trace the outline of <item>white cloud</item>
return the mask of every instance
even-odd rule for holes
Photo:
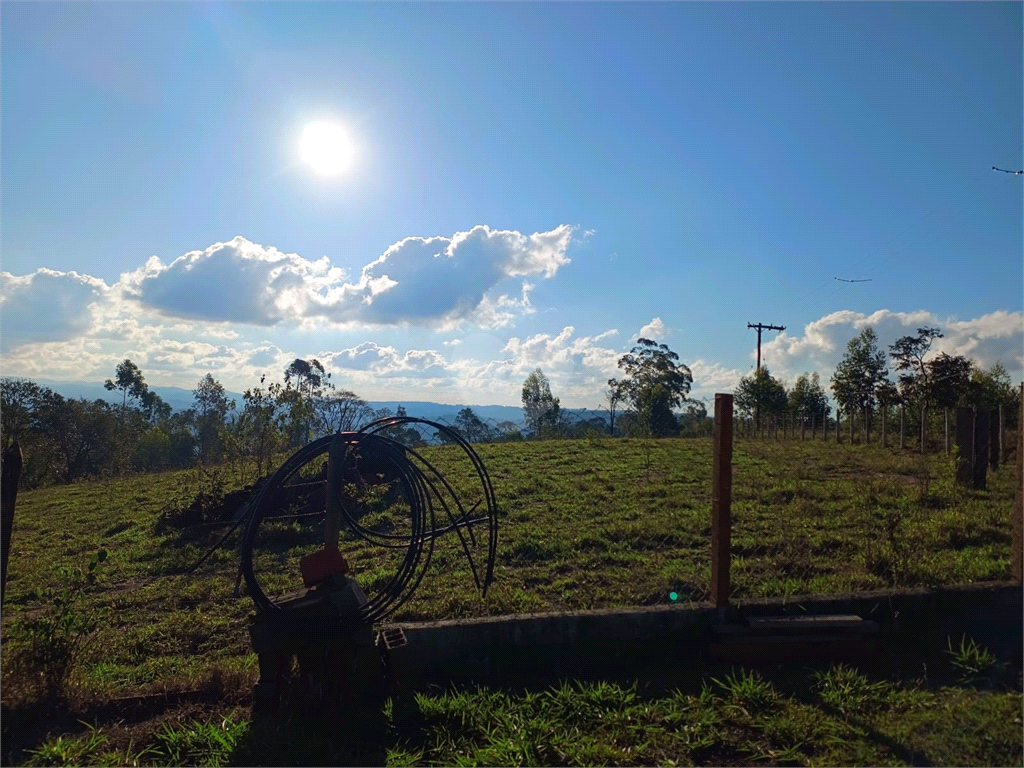
[[[729,368],[719,363],[699,359],[688,365],[693,377],[691,398],[713,397],[714,392],[732,392],[738,384],[743,373],[736,369]]]
[[[29,275],[15,276],[6,272],[0,272],[0,314],[2,318],[0,329],[0,348],[5,352],[25,343],[63,341],[82,336],[92,328],[98,306],[107,300],[110,289],[103,280],[74,272],[61,272],[43,268]]]
[[[791,384],[800,373],[818,371],[826,388],[837,364],[844,356],[847,343],[866,327],[871,326],[878,336],[879,348],[885,352],[900,336],[915,335],[918,327],[938,327],[945,335],[933,344],[932,355],[944,352],[953,355],[963,354],[973,359],[985,369],[1001,359],[1013,376],[1019,377],[1024,366],[1024,313],[999,311],[968,321],[944,320],[925,310],[906,313],[879,310],[871,314],[848,311],[835,312],[806,325],[801,336],[784,332],[762,345],[762,364],[768,366],[772,374]]]
[[[641,328],[638,335],[639,338],[646,338],[660,342],[667,334],[667,329],[660,317],[654,317],[651,322]]]
[[[323,320],[339,324],[388,325],[418,324],[449,328],[467,320],[488,328],[508,325],[515,316],[532,312],[528,297],[533,285],[523,281],[519,299],[499,290],[508,279],[526,276],[553,277],[559,268],[570,262],[566,254],[574,230],[565,224],[550,231],[529,235],[479,226],[449,237],[408,237],[389,247],[380,257],[363,266],[358,280],[350,283],[344,270],[332,266],[327,256],[313,261],[239,238],[185,254],[166,265],[154,256],[138,270],[122,275],[123,293],[164,316],[269,326],[285,322],[300,324]]]
[[[369,371],[378,376],[414,376],[419,377],[444,375],[449,362],[435,350],[409,350],[401,355],[395,347],[379,345],[373,342],[367,341],[350,348],[335,352],[325,352],[317,357],[323,363],[345,371]]]

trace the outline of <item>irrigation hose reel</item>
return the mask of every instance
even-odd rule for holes
[[[497,510],[494,492],[485,466],[469,443],[456,431],[444,425],[413,417],[389,417],[372,422],[357,431],[339,432],[311,442],[291,456],[263,486],[250,508],[241,547],[240,572],[259,614],[282,613],[282,605],[268,596],[256,573],[254,558],[267,538],[259,536],[266,522],[281,512],[281,501],[289,487],[309,476],[324,492],[322,547],[300,558],[299,569],[308,594],[320,592],[337,605],[340,592],[348,603],[344,612],[356,611],[361,621],[371,625],[381,622],[411,598],[427,571],[438,537],[453,533],[458,537],[478,589],[484,594],[493,580],[498,531]],[[399,555],[389,578],[375,580],[376,589],[366,596],[338,545],[341,535],[348,541],[358,540]],[[419,449],[409,446],[408,434],[424,428],[434,429],[434,437],[444,444],[427,459]],[[369,498],[374,497],[380,506],[384,494],[390,511],[383,524],[364,524]],[[378,479],[378,491],[366,494],[365,474]],[[480,526],[486,529],[486,539],[476,534]]]

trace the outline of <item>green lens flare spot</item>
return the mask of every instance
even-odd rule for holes
[[[669,596],[670,600],[675,601],[678,599],[678,593],[673,591],[669,593]]]

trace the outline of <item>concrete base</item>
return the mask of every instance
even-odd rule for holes
[[[665,689],[701,679],[723,663],[741,663],[713,653],[715,644],[722,645],[721,625],[749,626],[758,619],[794,617],[843,617],[865,630],[828,637],[816,629],[819,637],[777,641],[774,651],[759,655],[757,645],[771,645],[763,639],[751,645],[744,663],[800,662],[809,658],[798,650],[812,648],[821,663],[855,656],[870,665],[895,666],[943,656],[949,637],[957,644],[963,634],[996,648],[1019,639],[1024,613],[1021,584],[1000,582],[951,587],[753,600],[725,610],[704,604],[523,615],[421,623],[389,623],[381,629],[401,631],[406,642],[402,644],[403,690],[426,690],[476,684],[498,687],[546,686],[564,679],[636,681]]]
[[[372,627],[363,622],[358,612],[358,595],[346,577],[337,576],[332,583],[281,602],[279,611],[254,613],[249,620],[250,637],[259,660],[260,678],[254,689],[254,715],[262,716],[275,713],[283,697],[299,707],[322,708],[327,705],[358,709],[367,707],[379,709],[386,695],[381,653],[376,645]],[[291,675],[293,658],[300,669],[297,678]]]

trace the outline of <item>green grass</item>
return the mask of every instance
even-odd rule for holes
[[[693,693],[674,692],[654,697],[642,696],[637,689],[608,683],[562,684],[544,691],[513,694],[485,689],[416,696],[403,724],[397,725],[390,700],[381,716],[387,732],[383,751],[387,766],[640,765],[1020,765],[1021,753],[1021,697],[1019,692],[986,693],[955,687],[929,689],[917,681],[870,680],[850,667],[836,666],[778,684],[756,672],[739,669]],[[30,755],[30,765],[246,765],[257,759],[264,764],[300,764],[296,752],[331,757],[330,735],[322,730],[298,731],[267,741],[257,728],[236,711],[162,725],[143,746],[131,741],[121,747],[90,726],[79,735],[52,737]]]
[[[485,599],[478,595],[456,537],[443,537],[418,592],[393,618],[397,620],[432,619],[570,609],[667,604],[673,591],[682,603],[703,601],[709,594],[711,445],[709,440],[592,440],[478,446],[496,489],[501,528],[494,584]],[[110,553],[82,608],[100,617],[100,627],[86,642],[65,694],[72,703],[177,690],[245,691],[257,674],[245,625],[252,601],[232,597],[238,561],[238,533],[192,577],[177,576],[220,536],[220,528],[179,529],[161,522],[162,513],[187,506],[200,493],[240,486],[227,468],[214,471],[170,472],[20,492],[18,501],[3,618],[4,631],[47,610],[38,590],[59,586],[59,568],[83,567],[100,546]],[[867,446],[740,440],[734,452],[732,598],[737,602],[757,597],[961,583],[1008,578],[1013,467],[990,474],[988,491],[956,488],[949,459]],[[299,589],[298,558],[315,547],[320,532],[314,519],[266,524],[255,565],[268,595]],[[358,578],[371,593],[390,578],[395,559],[349,539],[342,547]],[[439,447],[424,452],[466,493],[474,493],[465,465],[452,450]],[[29,706],[27,688],[19,683],[6,646],[2,656],[4,707]],[[597,739],[583,762],[621,762],[632,752]],[[401,524],[401,508],[374,511],[378,525]],[[514,744],[507,753],[489,751],[489,760],[513,759]],[[963,647],[965,665],[983,662]],[[961,692],[949,696],[985,698],[984,694]]]

